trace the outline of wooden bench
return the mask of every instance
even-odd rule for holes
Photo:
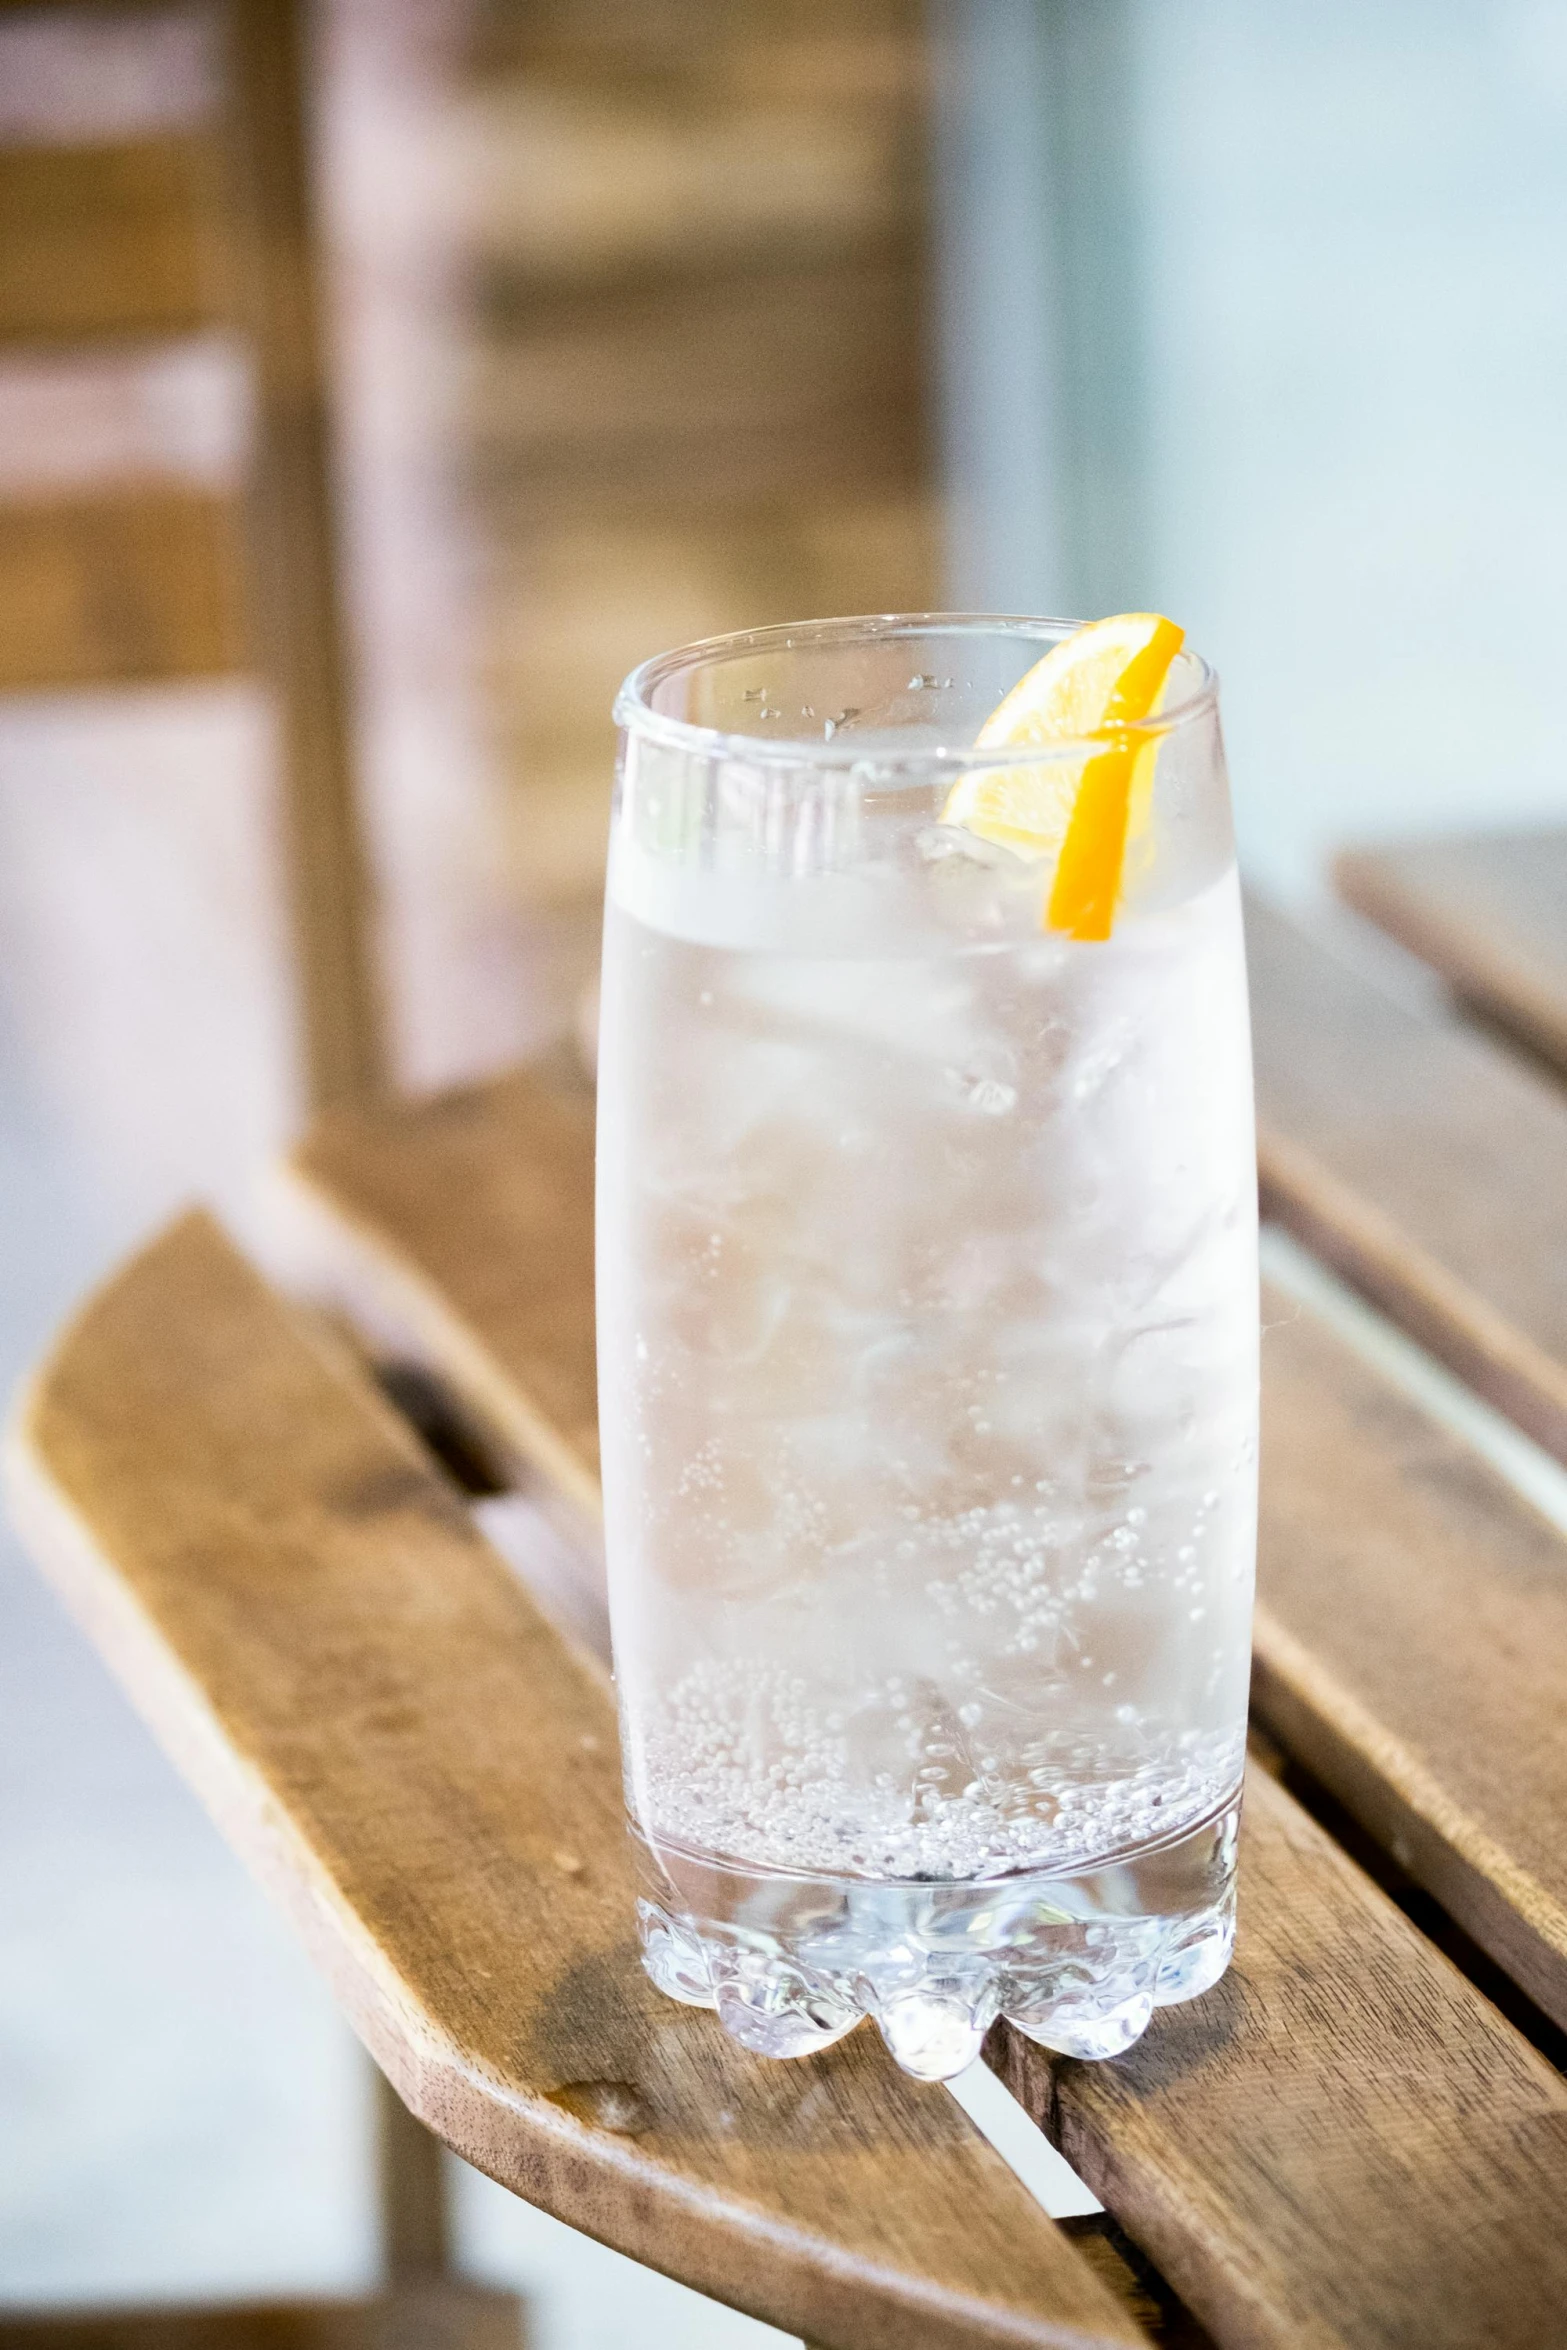
[[[1561,2339],[1567,2270],[1558,2206],[1567,2153],[1567,1854],[1558,1829],[1567,1792],[1567,1542],[1489,1453],[1432,1410],[1306,1279],[1268,1293],[1256,1709],[1270,1739],[1247,1796],[1238,1959],[1222,1985],[1109,2066],[1058,2061],[998,2029],[989,2058],[1105,2203],[1108,2219],[1056,2229],[947,2096],[912,2088],[865,2033],[794,2066],[752,2064],[706,2018],[658,2000],[635,1965],[612,1714],[602,1663],[556,1625],[484,1540],[467,1497],[388,1397],[399,1397],[466,1477],[557,1496],[591,1601],[597,1480],[591,1316],[591,1100],[580,1077],[538,1070],[427,1103],[332,1112],[300,1148],[281,1196],[279,1262],[317,1310],[288,1305],[203,1218],[159,1238],[92,1300],[39,1374],[11,1438],[12,1489],[35,1548],[228,1833],[295,1918],[355,2025],[410,2107],[465,2158],[577,2227],[834,2350],[1143,2341],[1475,2350]],[[1400,1003],[1354,966],[1259,910],[1252,926],[1265,1197],[1325,1258],[1540,1433],[1567,1350],[1553,1300],[1567,1101],[1434,1005]],[[1512,1246],[1490,1246],[1470,1196],[1478,1176]]]

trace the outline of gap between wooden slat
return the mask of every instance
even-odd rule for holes
[[[948,2091],[1010,2169],[1047,2212],[1057,2220],[1102,2213],[1104,2206],[1050,2141],[996,2073],[980,2058],[947,2086]]]

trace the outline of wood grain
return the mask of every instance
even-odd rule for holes
[[[1567,2298],[1567,2249],[1556,2217],[1567,2144],[1567,2086],[1266,1774],[1251,1774],[1240,1851],[1241,1930],[1233,1969],[1208,1997],[1158,2017],[1145,2039],[1114,2064],[1057,2062],[1004,2031],[989,2046],[1002,2076],[1221,2343],[1295,2350],[1533,2350],[1558,2339]]]
[[[1398,998],[1282,917],[1253,902],[1246,909],[1258,1100],[1259,1159],[1264,1211],[1283,1223],[1547,1449],[1567,1461],[1567,1251],[1562,1242],[1563,1169],[1567,1167],[1567,1103],[1550,1081],[1504,1056],[1455,1020]]]
[[[1334,864],[1335,881],[1344,898],[1444,975],[1459,995],[1559,1067],[1567,1071],[1567,832],[1556,830],[1520,834],[1445,838],[1343,855]]]
[[[213,200],[219,184],[213,141],[199,134],[86,147],[22,147],[0,150],[0,342],[72,342],[114,337],[175,335],[212,321],[223,307],[222,246],[214,229]]]
[[[93,683],[144,682],[231,672],[243,665],[247,644],[238,531],[232,503],[203,491],[167,484],[0,505],[0,691],[25,691]]]
[[[744,2056],[707,2016],[672,2006],[651,1989],[637,1963],[613,1715],[603,1683],[550,1632],[414,1438],[352,1364],[277,1301],[205,1218],[191,1217],[146,1251],[88,1305],[37,1379],[11,1442],[12,1493],[29,1541],[228,1836],[288,1909],[360,2033],[409,2106],[464,2157],[527,2198],[639,2259],[835,2350],[944,2350],[1137,2342],[1131,2321],[949,2099],[915,2089],[864,2032],[813,2060],[769,2067]]]

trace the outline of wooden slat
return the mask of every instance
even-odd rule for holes
[[[100,683],[153,681],[234,671],[245,660],[246,632],[236,515],[230,502],[204,491],[159,484],[55,501],[0,504],[0,692]]]
[[[918,225],[923,195],[926,103],[914,84],[924,48],[912,21],[900,42],[906,61],[903,87],[800,88],[798,67],[806,58],[820,64],[820,44],[793,43],[794,86],[780,90],[778,47],[771,43],[755,61],[759,87],[708,92],[692,73],[689,50],[672,89],[641,73],[623,93],[583,60],[561,81],[535,63],[470,96],[465,112],[471,153],[484,195],[473,228],[486,299],[515,313],[562,284],[637,292],[733,272],[835,262]]]
[[[1567,1708],[1567,1543],[1482,1460],[1397,1391],[1310,1314],[1269,1292],[1265,1309],[1262,1487],[1253,1703],[1262,1720],[1560,2025],[1567,2023]]]
[[[1439,839],[1344,855],[1335,865],[1335,878],[1344,897],[1443,974],[1459,994],[1560,1067],[1567,1070],[1567,830]]]
[[[1222,2343],[1294,2350],[1532,2350],[1559,2337],[1567,2270],[1557,2210],[1567,2147],[1567,2086],[1269,1778],[1252,1773],[1240,1847],[1241,1925],[1235,1965],[1210,1996],[1160,2016],[1143,2040],[1115,2064],[1054,2063],[1015,2037],[1000,2035],[993,2053],[1004,2078]]]
[[[1122,2165],[1119,2108],[1067,2148],[1222,2343],[1525,2342],[1542,2306],[1530,2280],[1508,2314],[1509,2261],[1527,2261],[1527,2233],[1511,2236],[1517,2179],[1503,2162],[1479,2203],[1459,2121],[1477,2078],[1442,2052],[1452,2031],[1526,2108],[1514,2118],[1526,2136],[1537,2097],[1554,2117],[1561,2084],[1324,1842],[1277,1790],[1252,1807],[1238,1971],[1218,2000],[1158,2021],[1135,2065],[1160,2065],[1159,2137]],[[1268,1716],[1536,1994],[1567,2000],[1567,1871],[1552,1843],[1567,1780],[1558,1695],[1567,1662],[1567,1565],[1562,1545],[1485,1470],[1321,1329],[1273,1302],[1265,1354],[1265,1470],[1258,1678]],[[592,1481],[593,1364],[588,1322],[590,1159],[587,1105],[566,1111],[538,1080],[519,1077],[442,1102],[335,1121],[308,1141],[295,1165],[305,1196],[339,1228],[338,1291],[441,1373],[520,1458],[551,1468],[580,1448],[579,1494]],[[1260,2078],[1250,2096],[1225,2051],[1243,2023]],[[1289,2126],[1255,2178],[1253,2158],[1271,2101]],[[1166,2151],[1187,2146],[1165,2201],[1154,2190]],[[1351,2291],[1362,2268],[1374,2275],[1361,2334]],[[548,1270],[548,1304],[534,1312],[526,1269]],[[1407,2288],[1420,2324],[1398,2331],[1398,2295]],[[1449,2212],[1465,2205],[1463,2244],[1449,2245]],[[1360,2142],[1367,2129],[1389,2138],[1375,2160]],[[1425,2139],[1425,2105],[1446,2118]],[[1381,2050],[1367,2085],[1364,2042]]]
[[[1551,1082],[1499,1053],[1455,1020],[1403,1001],[1255,901],[1247,907],[1263,1206],[1548,1449],[1567,1461],[1567,1246],[1563,1245],[1564,1170],[1567,1166],[1567,1105]]]
[[[846,106],[878,96],[887,101],[924,95],[929,63],[917,36],[925,29],[919,0],[793,0],[782,10],[771,0],[683,0],[678,10],[649,6],[646,0],[550,0],[522,9],[512,0],[484,0],[475,12],[473,56],[491,74],[517,73],[607,92],[687,96],[694,89],[735,104],[762,97]]]
[[[301,0],[230,0],[223,13],[229,40],[230,98],[225,148],[233,255],[234,316],[254,355],[257,430],[245,501],[257,665],[277,696],[288,868],[308,1100],[313,1109],[373,1096],[385,1082],[387,1057],[366,852],[356,812],[346,701],[347,666],[339,606],[334,494],[304,93],[306,62]]]
[[[742,505],[653,517],[630,514],[532,532],[527,548],[497,562],[484,664],[514,737],[532,747],[531,767],[547,783],[562,760],[593,763],[596,795],[606,807],[613,766],[612,695],[630,667],[664,645],[742,625],[762,625],[819,610],[919,609],[910,599],[927,590],[935,569],[941,517],[932,500],[900,494],[884,497],[800,496],[783,515]]]
[[[533,767],[547,780],[560,761],[593,760],[598,796],[606,801],[613,768],[612,693],[630,667],[664,644],[745,624],[761,625],[826,608],[834,591],[843,597],[832,609],[917,609],[905,599],[929,587],[940,533],[940,514],[929,499],[900,494],[882,498],[804,497],[791,502],[787,515],[738,505],[698,514],[579,519],[570,528],[536,529],[525,552],[498,563],[484,663],[515,737],[533,747]]]
[[[920,255],[906,246],[829,268],[756,273],[654,294],[537,297],[520,319],[492,317],[476,376],[472,416],[488,490],[521,496],[530,512],[558,504],[673,509],[797,494],[855,494],[915,487],[925,479]]]
[[[761,2066],[733,2046],[710,2018],[663,2001],[637,1966],[613,1711],[605,1679],[551,1633],[409,1431],[355,1369],[283,1307],[204,1218],[193,1217],[152,1246],[87,1307],[36,1381],[11,1447],[13,1501],[35,1550],[225,1831],[291,1913],[356,2027],[411,2108],[473,2164],[574,2225],[733,2304],[840,2350],[1075,2350],[1142,2339],[1118,2304],[953,2104],[906,2083],[868,2033],[800,2064]]]
[[[0,148],[0,342],[88,342],[102,337],[180,335],[213,320],[224,306],[220,246],[215,239],[212,206],[218,184],[213,141],[202,135],[164,136],[143,141],[88,147]]]

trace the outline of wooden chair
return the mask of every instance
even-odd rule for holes
[[[1431,1366],[1311,1259],[1272,1242],[1256,1699],[1263,1738],[1243,1825],[1241,1936],[1231,1975],[1111,2065],[1059,2062],[998,2028],[986,2054],[1106,2204],[1104,2221],[1053,2227],[945,2095],[913,2088],[866,2033],[791,2066],[749,2061],[705,2017],[660,2001],[637,1968],[611,1709],[601,1664],[556,1628],[484,1540],[467,1499],[388,1395],[412,1399],[449,1456],[558,1493],[586,1526],[597,1503],[590,1298],[591,1104],[581,1086],[537,1071],[430,1102],[337,1110],[316,1125],[289,1173],[293,1264],[330,1322],[284,1302],[204,1218],[176,1225],[91,1299],[40,1371],[11,1435],[12,1497],[39,1557],[236,1844],[291,1913],[367,2045],[415,2111],[470,2162],[581,2229],[832,2350],[1209,2342],[1234,2350],[1533,2350],[1562,2337],[1567,2258],[1558,2215],[1567,2137],[1567,1734],[1567,1485],[1479,1397],[1549,1431],[1567,1356],[1559,1209],[1567,1099],[1434,1003],[1408,1003],[1261,908],[1252,929],[1264,1179],[1269,1208],[1474,1384]]]
[[[940,599],[941,495],[931,414],[931,16],[920,0],[792,0],[787,9],[748,0],[477,0],[468,94],[492,175],[473,259],[474,354],[468,423],[490,554],[483,635],[499,774],[513,819],[518,886],[533,907],[586,903],[596,929],[612,746],[608,710],[621,677],[660,645],[808,613],[927,608]]]
[[[366,853],[356,809],[331,492],[331,454],[306,127],[303,11],[290,0],[225,0],[212,11],[222,71],[222,112],[194,127],[75,146],[58,142],[0,148],[0,352],[75,358],[144,354],[203,329],[226,328],[242,337],[254,387],[254,439],[239,493],[146,480],[0,503],[0,692],[180,681],[244,670],[260,674],[276,710],[301,1067],[310,1108],[372,1097],[385,1080],[386,1052],[374,973]],[[458,2285],[450,2276],[438,2148],[390,2095],[381,2101],[382,2228],[392,2289],[384,2301],[354,2309],[217,2312],[181,2320],[181,2329],[306,2338],[409,2322],[515,2340],[516,2301]],[[124,39],[136,36],[138,7],[80,0],[52,11],[61,29],[108,21]],[[113,2321],[132,2336],[175,2322],[153,2314]],[[0,0],[0,14],[43,17],[36,0]]]
[[[306,1092],[312,1106],[369,1096],[383,1079],[385,1056],[373,970],[365,854],[357,822],[344,702],[344,649],[337,598],[328,425],[303,106],[301,10],[290,0],[224,0],[215,9],[225,68],[222,118],[197,129],[78,147],[53,144],[0,149],[0,352],[137,350],[218,325],[242,335],[254,378],[255,439],[241,496],[160,481],[0,504],[0,691],[181,679],[251,668],[265,680],[275,704],[282,761],[284,840]],[[74,0],[55,14],[135,23],[136,8]],[[36,0],[0,0],[0,15],[41,14]]]

